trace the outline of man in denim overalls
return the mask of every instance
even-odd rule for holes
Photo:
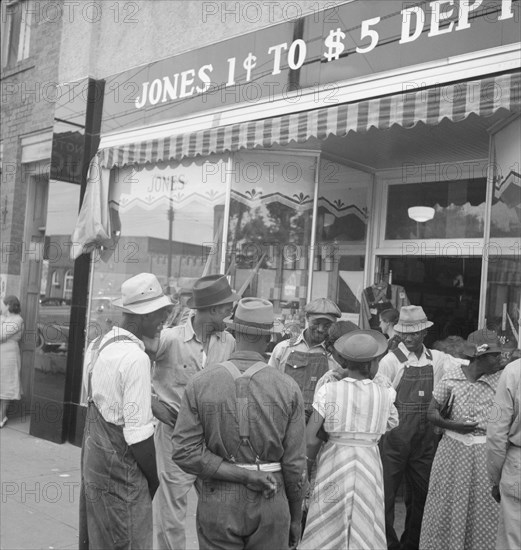
[[[314,392],[319,379],[330,370],[338,370],[340,374],[343,370],[330,355],[329,357],[324,345],[330,328],[341,316],[340,310],[334,302],[326,298],[318,298],[310,302],[305,306],[306,322],[306,329],[294,340],[285,340],[279,343],[274,349],[268,365],[275,367],[295,380],[302,391],[307,418],[311,415]]]
[[[84,377],[88,398],[88,408],[82,447],[79,544],[81,549],[94,548],[143,549],[152,547],[152,498],[159,484],[157,474],[153,434],[154,428],[151,404],[151,388],[150,359],[144,350],[143,337],[154,338],[160,331],[173,304],[163,292],[160,284],[154,274],[142,273],[124,282],[121,289],[122,297],[113,303],[123,309],[123,321],[91,344],[86,352]]]
[[[449,365],[459,363],[455,358],[440,351],[427,349],[423,344],[427,329],[433,325],[427,318],[421,306],[403,306],[400,311],[400,317],[394,328],[402,340],[398,347],[389,353],[380,361],[378,373],[374,380],[392,385],[397,393],[395,404],[399,414],[400,425],[387,433],[382,439],[381,448],[384,480],[387,542],[389,550],[418,550],[424,506],[427,494],[431,467],[435,452],[435,441],[433,427],[427,420],[427,410],[432,397],[433,388],[441,378]],[[406,484],[406,519],[404,533],[399,541],[394,528],[394,511],[396,494],[404,477]]]

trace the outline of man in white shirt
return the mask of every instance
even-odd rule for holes
[[[154,338],[160,331],[173,304],[163,293],[160,283],[153,274],[141,273],[124,282],[121,289],[122,297],[113,303],[124,311],[121,326],[112,328],[107,334],[95,340],[88,348],[85,359],[84,378],[89,402],[82,448],[82,481],[80,505],[80,548],[151,548],[153,539],[152,500],[158,484],[153,435],[154,428],[151,404],[151,366],[142,341],[143,337]]]
[[[375,382],[392,385],[397,393],[395,404],[399,414],[400,425],[383,436],[381,449],[384,479],[387,542],[389,550],[412,550],[418,548],[424,507],[428,489],[430,473],[436,445],[433,428],[427,419],[427,410],[432,398],[432,391],[443,375],[447,366],[461,363],[451,356],[439,351],[427,349],[423,344],[427,329],[434,324],[428,320],[421,306],[403,306],[400,311],[400,317],[394,328],[402,341],[396,348],[381,359]],[[406,519],[404,533],[399,541],[394,528],[394,509],[396,494],[404,476],[406,483]]]

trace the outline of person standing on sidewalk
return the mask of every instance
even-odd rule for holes
[[[164,329],[161,334],[155,360],[152,378],[155,394],[154,403],[161,403],[171,411],[171,419],[155,414],[161,421],[156,425],[155,439],[160,486],[154,501],[154,522],[156,529],[156,547],[160,550],[183,550],[186,546],[185,524],[189,492],[195,482],[195,476],[185,472],[171,459],[174,452],[172,436],[176,418],[186,386],[193,376],[210,364],[227,360],[235,348],[235,341],[232,335],[224,331],[223,319],[231,314],[234,302],[240,298],[230,287],[225,275],[209,275],[196,280],[192,290],[193,294],[186,305],[195,310],[184,325]]]
[[[198,477],[199,496],[196,521],[200,550],[259,549],[280,549],[295,548],[300,536],[301,509],[305,482],[305,428],[303,398],[295,381],[265,364],[264,354],[274,329],[274,314],[271,302],[258,298],[245,298],[240,301],[233,317],[224,321],[237,336],[237,350],[228,361],[210,366],[191,380],[186,388],[173,437],[174,459],[181,468]]]
[[[427,317],[422,306],[402,306],[395,330],[402,340],[398,347],[382,358],[374,382],[391,385],[397,393],[395,404],[399,414],[399,425],[384,435],[382,439],[381,449],[384,483],[387,545],[390,550],[418,550],[424,508],[428,490],[429,478],[436,447],[436,441],[433,427],[427,419],[427,414],[434,386],[439,382],[449,366],[461,364],[458,360],[442,352],[428,349],[423,344],[427,331],[433,324]],[[399,541],[394,528],[395,498],[403,478],[406,482],[406,517],[404,533]]]
[[[160,284],[154,274],[142,273],[125,281],[121,288],[121,297],[113,303],[124,311],[122,323],[92,343],[86,353],[84,373],[88,398],[88,408],[82,448],[80,514],[80,548],[116,548],[120,549],[151,548],[153,540],[152,499],[158,486],[155,451],[153,436],[154,430],[151,402],[151,365],[142,340],[144,337],[153,339],[161,329],[173,304],[163,292]]]
[[[21,398],[21,385],[20,381],[21,361],[20,342],[22,338],[24,329],[24,323],[20,314],[21,310],[20,302],[16,296],[11,295],[3,298],[0,304],[1,308],[0,323],[0,428],[3,428],[8,419],[7,412],[10,402]]]
[[[285,373],[296,381],[302,392],[304,400],[307,419],[312,413],[312,406],[315,389],[318,381],[330,370],[337,370],[339,374],[343,370],[329,354],[325,347],[325,342],[330,328],[341,316],[341,311],[334,302],[326,298],[318,298],[308,303],[305,307],[306,327],[295,340],[285,340],[276,345],[269,360],[269,365],[275,367],[281,372]]]
[[[495,548],[499,550],[512,550],[521,548],[520,520],[521,516],[520,483],[521,461],[521,421],[520,410],[521,388],[521,358],[508,364],[501,375],[495,395],[495,404],[491,412],[487,429],[487,447],[488,469],[489,476],[492,483],[492,495],[495,500],[500,503],[499,522]]]

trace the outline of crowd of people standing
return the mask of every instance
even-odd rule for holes
[[[520,386],[520,360],[509,362],[509,354],[494,331],[480,330],[470,334],[458,355],[426,348],[423,342],[432,323],[419,305],[380,313],[380,330],[360,330],[355,324],[341,320],[340,308],[326,297],[310,301],[305,307],[306,325],[299,335],[277,343],[268,359],[266,349],[282,328],[268,299],[242,298],[233,292],[225,276],[213,275],[196,280],[187,304],[191,311],[182,324],[171,327],[172,303],[153,274],[140,274],[123,283],[119,305],[123,312],[123,323],[92,343],[86,355],[85,374],[89,403],[82,457],[81,547],[85,548],[186,548],[185,526],[188,490],[195,485],[198,496],[196,523],[200,549],[292,548],[369,549],[520,548],[518,476],[521,462]],[[394,525],[394,507],[400,487],[404,494],[406,513],[405,530],[399,537]]]

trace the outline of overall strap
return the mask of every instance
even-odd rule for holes
[[[92,350],[93,358],[90,369],[88,373],[88,393],[87,398],[88,402],[92,402],[92,376],[93,370],[101,352],[109,345],[116,342],[123,341],[133,341],[130,337],[126,335],[120,335],[113,337],[108,340],[100,347],[101,342],[104,337],[104,334],[94,341]]]
[[[391,351],[399,361],[401,363],[406,363],[408,360],[407,356],[404,353],[401,349],[397,348],[395,348],[395,349]]]

